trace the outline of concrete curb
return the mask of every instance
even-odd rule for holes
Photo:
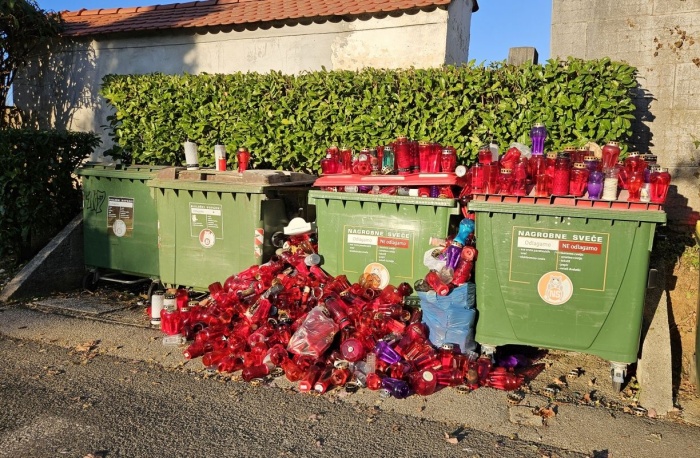
[[[49,295],[58,292],[70,291],[80,287],[85,273],[82,223],[83,219],[81,212],[33,258],[4,288],[0,293],[0,302],[6,302],[23,298]]]

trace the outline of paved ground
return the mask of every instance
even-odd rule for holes
[[[241,428],[228,430],[224,437],[250,441],[250,456],[262,455],[266,445],[268,455],[289,452],[296,456],[334,456],[363,440],[374,445],[362,451],[376,454],[379,439],[385,437],[399,456],[529,456],[580,454],[588,456],[695,456],[700,438],[700,429],[675,418],[657,419],[636,415],[629,409],[633,399],[611,391],[607,363],[589,355],[551,352],[541,359],[547,368],[530,384],[520,405],[509,405],[504,392],[483,388],[464,396],[449,388],[426,398],[414,396],[404,400],[380,400],[375,392],[363,390],[351,394],[339,389],[320,397],[299,394],[283,377],[268,381],[264,387],[253,387],[228,377],[207,375],[199,361],[185,362],[178,348],[163,347],[160,332],[149,327],[136,298],[124,297],[125,306],[107,311],[76,312],[38,304],[7,306],[0,313],[1,352],[14,362],[3,369],[3,402],[29,406],[22,414],[33,418],[12,423],[12,411],[5,410],[0,419],[1,428],[0,450],[38,432],[51,423],[61,431],[78,428],[74,423],[75,406],[64,416],[56,415],[57,410],[37,416],[36,409],[42,409],[43,397],[57,403],[61,395],[51,389],[45,392],[34,384],[32,377],[60,379],[78,366],[82,368],[79,376],[101,388],[87,397],[109,413],[115,405],[133,412],[125,414],[132,436],[118,428],[114,442],[106,442],[112,423],[96,421],[96,439],[66,453],[73,457],[97,443],[110,443],[110,450],[120,450],[124,456],[153,454],[154,448],[132,448],[132,441],[149,444],[155,428],[159,432],[171,424],[166,412],[180,412],[196,406],[206,406],[191,415],[192,427],[214,434],[206,425],[210,414],[217,419],[233,397],[243,408],[229,422],[241,422],[238,416],[265,414],[277,416],[293,408],[282,434],[278,428],[267,431],[274,435],[283,434],[279,442],[256,439],[254,434],[242,432]],[[121,367],[136,365],[134,375],[89,372],[102,364]],[[35,349],[30,353],[51,358],[32,364],[20,348]],[[162,396],[148,397],[147,392],[161,393],[163,378],[176,387]],[[344,423],[329,420],[337,415],[354,425],[351,431],[344,432]],[[38,441],[45,444],[65,442],[49,434]],[[315,429],[327,423],[328,429],[310,435],[308,421]],[[375,428],[381,428],[375,436],[356,436]],[[69,363],[77,355],[87,361],[85,365]],[[192,381],[195,387],[176,385],[180,379]],[[86,428],[93,422],[88,418],[75,420]],[[429,444],[427,449],[411,449],[417,442]],[[131,379],[126,385],[114,382],[115,377]],[[571,369],[580,369],[577,377],[565,377]],[[545,388],[556,385],[559,389],[553,394]],[[187,424],[175,423],[177,427],[187,431]],[[485,449],[475,448],[478,443],[489,444]],[[150,419],[136,422],[142,413]],[[542,409],[545,417],[533,413]],[[153,405],[166,406],[162,412]],[[250,428],[257,423],[242,422]],[[15,372],[24,374],[17,380]]]

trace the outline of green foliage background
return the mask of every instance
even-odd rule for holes
[[[484,66],[471,65],[435,69],[336,71],[309,72],[294,76],[274,72],[266,74],[250,73],[186,75],[109,75],[104,78],[101,93],[116,111],[109,119],[112,138],[117,146],[112,152],[138,164],[183,165],[182,142],[189,139],[200,144],[200,164],[213,167],[213,148],[219,141],[231,152],[244,145],[251,150],[253,167],[316,172],[327,147],[332,144],[357,148],[386,144],[403,134],[414,140],[429,140],[456,147],[461,163],[470,164],[475,160],[479,146],[493,140],[503,149],[515,140],[530,145],[529,130],[534,122],[544,122],[549,130],[546,150],[560,150],[566,145],[580,146],[588,141],[604,142],[612,139],[626,143],[632,134],[631,123],[634,118],[631,91],[637,86],[634,67],[605,59],[589,61],[570,59],[566,61],[549,60],[545,65],[511,66],[501,63]]]
[[[2,129],[0,133],[0,255],[14,254],[25,258],[32,255],[32,238],[43,238],[54,235],[79,213],[82,203],[81,188],[72,174],[77,165],[88,156],[101,142],[95,134],[60,131],[41,131],[26,129]]]

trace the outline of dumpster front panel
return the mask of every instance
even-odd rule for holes
[[[558,217],[550,207],[545,211],[532,206],[523,205],[504,212],[496,205],[476,204],[476,233],[479,255],[476,265],[477,305],[479,312],[476,340],[487,345],[524,344],[547,348],[586,352],[619,362],[635,362],[637,357],[651,245],[656,225],[653,218],[649,221],[634,220],[611,210],[606,219],[597,213],[593,218],[586,210],[566,209]]]
[[[312,190],[309,197],[316,208],[319,253],[323,256],[325,270],[335,276],[344,274],[352,281],[357,281],[364,272],[375,273],[381,278],[381,287],[390,283],[396,285],[404,281],[412,285],[417,280],[425,276],[427,269],[423,263],[424,253],[431,248],[430,237],[444,238],[448,235],[451,223],[456,224],[460,221],[456,216],[458,209],[455,201],[432,203],[438,199],[425,199],[423,204],[420,199],[391,196],[395,201],[369,200],[364,200],[360,197]]]
[[[161,187],[155,184],[159,214],[160,253],[161,278],[163,283],[188,286],[201,291],[206,290],[211,283],[224,280],[228,277],[250,267],[267,261],[274,253],[275,249],[270,242],[272,234],[283,229],[289,222],[287,204],[289,199],[296,200],[291,196],[282,196],[274,189],[254,192],[228,191],[224,188],[208,191],[204,190],[182,189],[175,187]]]
[[[150,189],[146,183],[151,178],[151,173],[142,173],[143,177],[133,176],[128,170],[103,170],[101,175],[82,174],[80,169],[77,173],[82,176],[83,196],[84,243],[85,263],[87,267],[103,269],[140,276],[157,278],[159,274],[159,264],[157,242],[157,217],[155,203]]]

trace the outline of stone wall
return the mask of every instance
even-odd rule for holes
[[[632,149],[657,154],[660,165],[670,167],[673,177],[673,185],[667,208],[669,218],[678,223],[695,225],[700,208],[699,183],[700,147],[700,0],[553,0],[551,39],[551,57],[564,57],[571,56],[586,59],[608,57],[613,60],[624,61],[638,68],[639,87],[635,96],[637,119]]]

